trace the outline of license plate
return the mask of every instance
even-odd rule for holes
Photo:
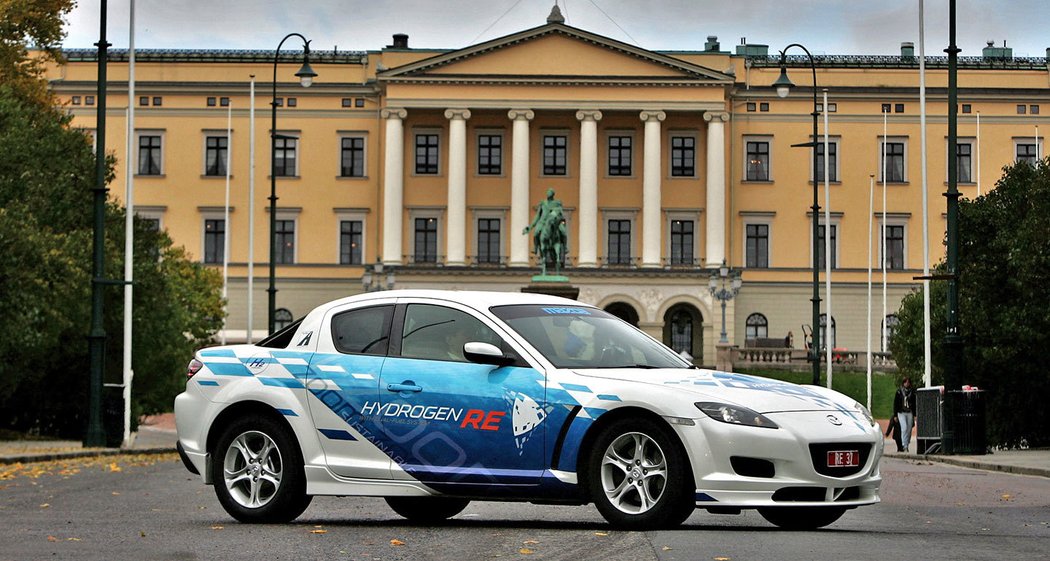
[[[858,450],[844,450],[842,451],[831,451],[827,452],[827,465],[829,468],[844,467],[858,467],[860,464],[860,455]]]

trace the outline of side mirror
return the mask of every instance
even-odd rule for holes
[[[479,342],[469,342],[464,344],[463,352],[466,359],[471,362],[482,364],[488,364],[498,366],[502,366],[510,363],[514,360],[507,356],[497,347],[489,343]]]

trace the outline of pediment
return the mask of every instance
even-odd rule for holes
[[[557,23],[543,26],[459,50],[446,53],[381,73],[379,79],[389,81],[429,79],[445,80],[452,79],[473,80],[496,79],[570,79],[616,81],[636,81],[640,80],[706,82],[714,84],[732,83],[731,77],[713,70]]]

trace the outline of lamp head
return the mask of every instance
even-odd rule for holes
[[[302,67],[294,74],[301,79],[300,80],[302,87],[307,88],[311,86],[314,78],[318,75],[312,68],[309,63],[309,41],[306,41],[304,45],[304,61]]]
[[[724,259],[719,269],[719,276],[724,279],[728,276],[729,272],[729,269],[727,265],[725,260]]]
[[[777,95],[781,98],[785,98],[794,86],[787,74],[786,66],[782,61],[780,68],[780,75],[776,81],[771,85],[776,89]]]

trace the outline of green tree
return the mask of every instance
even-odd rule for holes
[[[1050,347],[1050,260],[1050,158],[1034,166],[1023,162],[1006,167],[994,190],[975,200],[961,200],[959,226],[959,299],[960,329],[965,341],[965,366],[962,382],[985,389],[989,438],[992,443],[1015,446],[1024,438],[1031,446],[1050,444],[1050,410],[1044,404],[1050,393],[1050,378],[1041,353]],[[899,314],[900,323],[891,348],[903,372],[916,376],[922,370],[922,294],[917,291],[904,299]],[[946,292],[945,283],[935,283],[931,291],[931,326],[934,382],[939,383],[942,379]]]
[[[52,96],[43,77],[46,66],[49,62],[61,61],[60,43],[64,36],[63,17],[75,7],[75,0],[0,0],[0,84],[7,85],[23,99],[46,106],[52,102]],[[29,46],[33,46],[37,51],[30,52]]]

